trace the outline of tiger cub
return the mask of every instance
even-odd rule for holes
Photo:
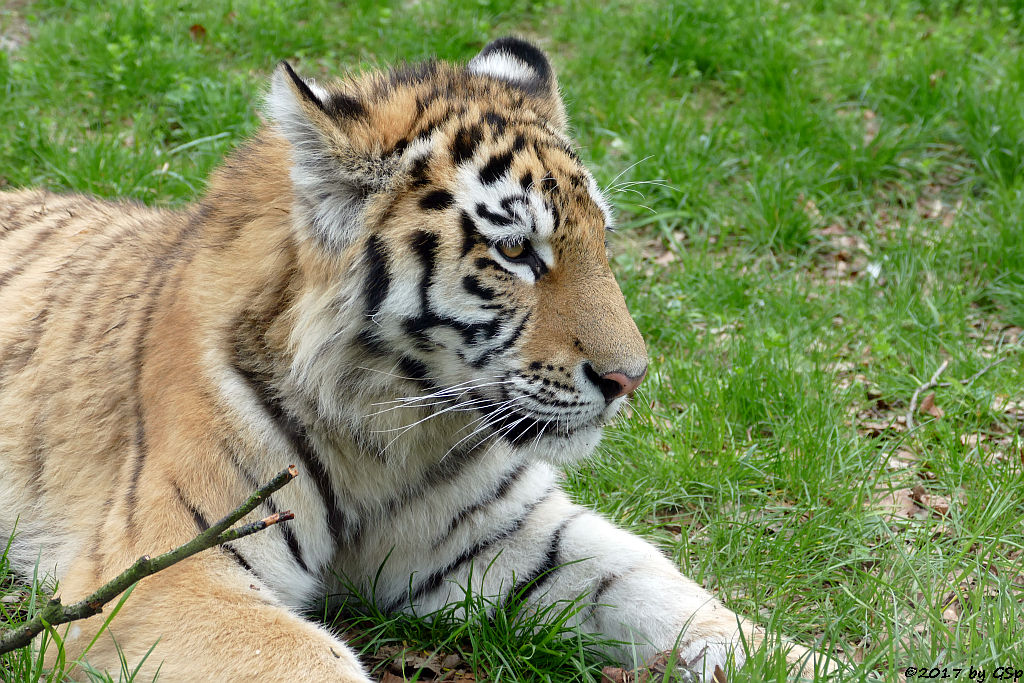
[[[31,190],[2,194],[0,217],[0,539],[17,530],[9,557],[27,575],[37,563],[57,578],[64,601],[79,599],[144,555],[163,551],[192,537],[293,461],[303,475],[267,500],[252,518],[290,508],[296,520],[203,554],[143,581],[88,655],[92,666],[118,668],[115,641],[132,662],[157,643],[143,673],[167,680],[368,681],[367,674],[343,640],[299,613],[345,578],[387,610],[427,613],[461,596],[463,588],[539,606],[585,596],[574,626],[613,642],[606,654],[625,663],[672,649],[704,680],[766,637],[688,579],[653,546],[570,501],[560,487],[559,466],[587,457],[647,370],[646,350],[606,260],[606,234],[613,222],[607,201],[574,150],[552,68],[541,50],[518,38],[491,42],[465,66],[432,61],[323,85],[304,79],[283,62],[273,75],[266,103],[269,124],[227,158],[196,205],[179,212]],[[71,656],[89,643],[103,616],[74,624],[68,637]],[[807,667],[808,652],[790,645],[788,659]]]

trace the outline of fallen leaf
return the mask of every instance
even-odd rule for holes
[[[913,452],[906,450],[899,450],[894,454],[890,454],[887,459],[887,469],[892,470],[898,470],[907,469],[914,466],[918,460],[917,456]]]
[[[922,484],[917,484],[911,493],[911,497],[914,502],[925,508],[930,509],[933,513],[939,517],[944,517],[949,514],[951,506],[951,502],[949,498],[941,495],[929,493]],[[957,492],[957,503],[962,504],[964,500],[963,490]]]
[[[666,251],[654,259],[654,263],[661,265],[667,265],[675,261],[677,256],[671,251]]]
[[[619,667],[607,666],[602,669],[601,676],[601,683],[632,683],[633,677],[628,674],[630,673]]]
[[[883,519],[890,521],[913,519],[925,519],[929,513],[918,504],[914,497],[914,492],[910,489],[905,488],[886,492],[876,498],[874,502],[874,507],[879,510]]]
[[[954,602],[944,609],[941,616],[943,620],[948,623],[954,623],[960,620],[961,612],[958,602]]]
[[[970,448],[978,445],[979,441],[988,439],[983,435],[976,434],[960,434],[960,440],[963,445]]]
[[[935,393],[933,392],[927,395],[922,401],[919,410],[922,413],[928,414],[937,419],[942,418],[945,414],[942,408],[941,408],[935,404]]]
[[[461,657],[456,654],[450,654],[445,656],[441,662],[442,669],[450,670],[456,668],[464,663]]]

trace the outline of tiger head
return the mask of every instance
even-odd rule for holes
[[[364,414],[389,392],[411,407],[457,412],[466,419],[458,436],[498,439],[556,462],[588,455],[599,441],[601,428],[639,384],[647,370],[646,348],[609,267],[605,238],[613,223],[609,205],[568,139],[566,115],[549,61],[539,49],[520,39],[506,38],[490,43],[464,67],[434,61],[321,85],[302,79],[284,62],[273,77],[267,108],[275,130],[290,143],[294,230],[307,247],[321,254],[331,274],[323,297],[321,332],[294,340],[296,364],[306,369],[306,384],[317,385],[321,402],[342,413],[364,394]],[[375,375],[358,374],[376,366]]]

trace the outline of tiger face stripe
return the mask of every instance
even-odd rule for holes
[[[295,520],[195,557],[141,582],[112,625],[116,639],[103,635],[87,655],[97,668],[119,668],[118,646],[132,665],[157,643],[141,674],[175,680],[369,680],[355,656],[337,635],[300,617],[321,599],[356,587],[386,611],[430,612],[460,598],[466,588],[495,598],[496,609],[537,608],[581,596],[588,601],[573,626],[619,643],[607,652],[625,663],[676,646],[701,678],[743,653],[739,641],[765,637],[681,574],[654,547],[571,502],[561,489],[559,465],[587,457],[647,370],[646,350],[607,262],[606,236],[614,221],[608,204],[572,146],[554,72],[544,52],[520,38],[500,38],[464,66],[434,61],[319,84],[305,79],[285,63],[276,68],[266,100],[267,124],[226,159],[195,206],[176,212],[29,189],[0,194],[0,501],[0,539],[18,528],[8,557],[26,575],[36,566],[59,581],[64,601],[79,599],[143,555],[178,545],[225,514],[283,467],[294,462],[302,475],[266,500],[249,519],[290,509]],[[72,657],[90,642],[103,617],[77,624],[64,643]]]

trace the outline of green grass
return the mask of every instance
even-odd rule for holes
[[[327,4],[212,0],[204,3],[21,3],[0,12],[0,32],[22,43],[0,61],[0,186],[42,185],[177,206],[193,198],[222,155],[258,125],[256,103],[275,60],[288,57],[307,75],[321,76],[428,55],[465,60],[494,36],[516,31],[539,39],[555,61],[577,136],[600,181],[613,185],[624,228],[613,241],[615,267],[654,361],[634,418],[611,430],[600,460],[569,474],[576,497],[659,544],[693,577],[721,595],[731,607],[801,641],[856,658],[854,679],[873,671],[892,681],[906,666],[1024,667],[1024,406],[1008,411],[1006,401],[1024,402],[1024,95],[1023,4],[1017,2],[946,2],[693,0],[687,3],[559,0],[530,3],[480,0]],[[459,652],[482,680],[596,680],[601,665],[580,640],[560,640],[559,614],[543,629],[383,617],[351,623],[368,658],[387,644]],[[878,502],[882,494],[917,487],[951,502],[947,512],[894,520]],[[913,431],[899,423],[915,390],[948,360],[934,399],[943,417],[917,414]],[[760,655],[731,681],[781,679],[778,665]],[[530,659],[538,642],[555,653]],[[193,39],[191,25],[203,25],[206,38]]]

